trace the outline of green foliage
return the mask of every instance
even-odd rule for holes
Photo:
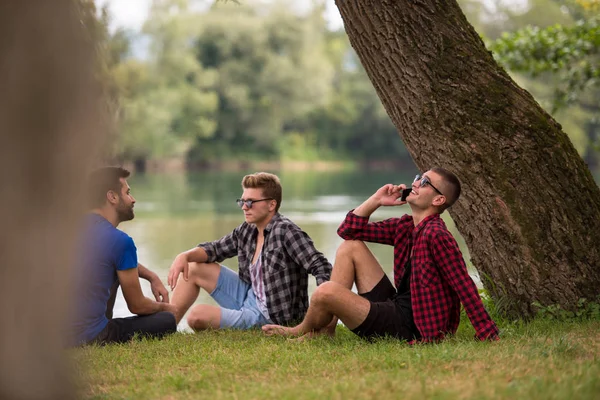
[[[496,40],[505,32],[512,32],[530,26],[545,27],[556,24],[567,25],[573,22],[570,15],[564,12],[564,8],[561,2],[549,0],[508,1],[502,0],[458,0],[460,5],[467,18],[481,36],[489,40]]]
[[[83,28],[82,34],[86,35],[90,41],[95,46],[97,58],[97,77],[104,95],[104,103],[99,105],[103,110],[106,117],[105,126],[109,131],[105,133],[110,137],[114,136],[115,126],[114,116],[118,107],[118,88],[112,75],[111,69],[121,61],[121,54],[127,51],[128,40],[118,31],[112,38],[108,31],[109,15],[107,8],[97,9],[94,0],[77,0],[75,4],[80,17],[81,24]],[[111,149],[105,148],[98,153],[102,159],[107,154],[111,153]]]
[[[479,289],[479,293],[483,302],[484,306],[494,321],[498,323],[507,324],[512,320],[506,319],[507,311],[511,309],[511,305],[507,297],[503,296],[497,296],[495,299],[490,296],[489,292],[485,289]],[[461,311],[461,320],[468,321],[464,308]]]
[[[216,128],[217,95],[210,88],[211,81],[215,77],[209,72],[205,71],[196,59],[189,39],[197,34],[194,21],[188,16],[187,1],[163,0],[153,2],[149,18],[144,27],[144,33],[151,42],[150,58],[148,62],[127,58],[113,68],[113,75],[120,92],[120,101],[119,116],[121,134],[119,139],[117,152],[122,158],[129,159],[165,158],[176,156],[185,156],[198,137],[209,137],[213,135]],[[111,41],[118,44],[123,40],[118,30]]]
[[[584,159],[593,170],[600,165],[596,151],[600,142],[600,19],[599,15],[600,3],[596,0],[557,0],[553,3],[561,6],[563,13],[571,17],[572,21],[548,26],[539,26],[531,25],[510,33],[504,33],[501,38],[489,44],[499,62],[514,72],[527,74],[534,80],[525,85],[544,105],[547,90],[552,91],[548,107],[562,124]],[[533,87],[537,85],[545,87],[539,91]],[[561,112],[569,107],[569,113]]]
[[[532,305],[538,309],[537,314],[539,318],[563,321],[592,320],[600,320],[600,295],[595,301],[589,301],[584,298],[578,300],[576,309],[574,311],[564,310],[559,304],[544,306],[538,302],[534,302]]]
[[[194,162],[237,160],[325,160],[382,158],[386,159],[407,156],[404,147],[343,32],[329,32],[323,15],[324,3],[315,3],[309,10],[297,11],[293,1],[281,0],[266,4],[250,0],[241,3],[217,2],[205,11],[192,8],[188,0],[155,0],[140,37],[119,29],[107,35],[105,56],[112,86],[119,133],[115,154],[123,160],[139,160],[185,158]],[[135,59],[129,54],[133,43],[142,39],[150,45],[147,59]]]
[[[114,152],[120,159],[135,160],[175,158],[201,162],[219,160],[369,160],[410,158],[343,31],[329,32],[323,15],[324,2],[316,2],[301,12],[292,0],[279,0],[267,3],[251,0],[235,3],[231,1],[217,2],[207,9],[192,8],[190,0],[154,0],[141,36],[118,29],[110,34],[106,28],[109,17],[105,9],[100,17],[97,34],[101,38],[108,90],[112,98],[111,109],[118,123],[118,141]],[[594,164],[591,155],[598,139],[600,93],[598,71],[598,19],[594,17],[596,0],[530,0],[525,7],[515,9],[500,0],[487,1],[461,0],[461,5],[470,20],[484,37],[494,39],[511,30],[491,46],[500,61],[515,73],[528,73],[531,77],[515,76],[543,104],[556,110],[555,114],[588,162]],[[131,47],[142,42],[149,44],[148,56],[137,60],[131,57]],[[574,111],[560,113],[568,104]]]
[[[198,141],[195,158],[222,158],[241,151],[250,152],[270,158],[278,157],[278,143],[291,121],[302,117],[312,110],[324,104],[328,97],[331,86],[332,68],[325,58],[323,35],[325,24],[322,16],[316,13],[305,15],[296,15],[290,12],[291,3],[277,2],[269,6],[246,2],[242,5],[215,4],[209,12],[196,15],[195,19],[200,28],[195,44],[197,60],[216,76],[214,88],[218,96],[219,107],[218,122],[214,138],[203,138]],[[231,148],[230,152],[214,152],[216,146]]]
[[[329,39],[331,48],[344,49],[335,54],[336,76],[331,101],[323,107],[316,110],[310,115],[309,122],[319,134],[317,138],[319,147],[323,147],[331,149],[338,154],[354,159],[372,159],[408,157],[408,153],[402,143],[398,138],[398,134],[381,103],[355,53],[350,51],[350,47],[344,32],[331,33]]]
[[[318,145],[318,141],[316,135],[307,134],[305,133],[287,132],[280,142],[279,150],[282,161],[308,161],[331,160],[337,158],[333,151],[329,148]]]
[[[583,298],[578,300],[575,310],[565,310],[559,304],[543,305],[539,302],[533,302],[532,305],[537,309],[535,317],[538,320],[555,320],[563,322],[578,322],[590,320],[600,320],[600,295],[593,301]],[[480,289],[479,292],[483,303],[486,309],[495,321],[501,325],[510,325],[522,322],[509,319],[507,319],[505,311],[510,308],[503,297],[492,298],[486,289]],[[461,309],[461,320],[467,323],[468,321],[465,311]],[[483,277],[487,280],[487,276]]]
[[[587,20],[580,20],[572,27],[556,25],[543,29],[531,26],[513,33],[506,33],[490,47],[497,54],[504,65],[513,70],[529,72],[535,77],[545,72],[550,72],[559,75],[559,85],[556,90],[554,110],[561,108],[577,100],[580,93],[590,86],[600,86],[600,18],[591,18]]]

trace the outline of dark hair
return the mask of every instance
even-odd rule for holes
[[[274,199],[277,203],[275,211],[278,212],[282,199],[282,187],[279,178],[274,174],[263,172],[260,172],[245,176],[242,180],[242,186],[244,189],[251,188],[261,188],[265,197]]]
[[[443,190],[446,201],[445,205],[442,210],[444,210],[450,207],[457,201],[460,196],[461,192],[461,184],[459,180],[455,174],[443,168],[435,167],[430,170],[441,176],[443,180]]]
[[[107,198],[106,195],[108,191],[114,191],[120,195],[120,193],[122,186],[119,178],[127,178],[130,176],[130,172],[123,168],[110,166],[108,167],[103,167],[95,170],[88,176],[88,202],[90,208],[97,208],[102,207],[105,203]]]

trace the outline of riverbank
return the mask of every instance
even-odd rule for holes
[[[150,160],[143,162],[124,161],[115,163],[131,171],[153,173],[176,173],[190,171],[222,171],[226,172],[247,171],[316,171],[320,172],[335,171],[350,171],[360,169],[372,171],[414,169],[414,165],[411,159],[388,160],[344,161],[331,161],[327,160],[311,161],[286,160],[282,161],[240,160],[198,162],[190,163],[180,159],[168,159],[164,160]]]
[[[440,344],[409,346],[394,340],[383,340],[373,343],[362,341],[340,325],[335,339],[322,338],[304,343],[291,342],[281,338],[268,338],[258,331],[205,332],[197,334],[177,334],[160,341],[146,340],[101,348],[89,347],[72,350],[70,354],[77,365],[80,397],[98,399],[187,399],[192,398],[227,399],[455,399],[597,399],[600,392],[600,320],[562,322],[539,318],[531,323],[500,323],[502,340],[492,343],[481,343],[472,339],[474,332],[468,321],[463,321],[456,336]]]

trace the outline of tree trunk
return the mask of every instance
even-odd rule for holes
[[[67,319],[74,304],[69,285],[75,252],[74,244],[85,204],[80,192],[84,186],[86,170],[101,144],[98,140],[105,128],[98,117],[101,91],[96,85],[94,74],[97,70],[93,43],[84,31],[81,14],[76,6],[81,0],[54,0],[50,1],[0,1],[0,86],[2,94],[0,98],[0,213],[2,228],[0,234],[0,313],[2,320],[0,331],[0,399],[67,399],[76,398],[64,347]]]
[[[463,194],[450,212],[470,250],[474,266],[478,269],[485,287],[509,315],[529,317],[536,311],[531,302],[537,301],[544,305],[558,304],[572,310],[580,298],[595,299],[600,292],[600,192],[592,176],[559,124],[539,106],[529,93],[518,87],[503,69],[499,67],[454,0],[336,0],[349,38],[387,111],[418,168],[424,170],[434,166],[444,167],[456,173],[463,183]]]

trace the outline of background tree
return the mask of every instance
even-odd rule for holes
[[[579,0],[577,1],[557,1],[573,18],[576,23],[564,25],[558,24],[544,28],[532,26],[510,33],[506,33],[492,44],[491,48],[497,55],[498,60],[510,70],[527,73],[533,77],[549,77],[555,82],[551,105],[553,113],[569,107],[574,108],[579,106],[589,117],[584,126],[585,138],[580,150],[585,160],[592,169],[598,166],[598,142],[600,127],[600,21],[598,15],[600,11],[600,2],[596,0]]]
[[[113,51],[121,61],[113,67],[113,76],[120,91],[119,109],[120,133],[116,151],[120,158],[134,161],[138,169],[144,170],[146,159],[184,158],[198,137],[209,137],[214,134],[216,125],[217,95],[211,88],[215,76],[204,70],[195,57],[192,40],[197,36],[198,28],[190,13],[187,1],[169,0],[154,0],[148,19],[142,30],[150,44],[148,60],[144,61],[128,57],[129,47],[123,43],[125,34],[119,31],[112,37]]]
[[[104,12],[106,68],[110,73],[110,84],[119,134],[114,153],[119,160],[134,161],[138,170],[148,161],[188,158],[194,166],[245,160],[346,160],[361,161],[407,158],[405,149],[343,31],[330,32],[323,15],[324,4],[316,1],[313,8],[297,10],[294,2],[282,0],[267,4],[251,1],[235,4],[216,3],[208,9],[199,9],[186,0],[155,0],[140,35],[120,29],[107,31],[109,16]],[[380,134],[366,138],[376,128]]]
[[[264,158],[273,159],[278,158],[284,135],[293,120],[301,118],[327,101],[331,88],[332,69],[324,54],[324,44],[325,22],[318,8],[304,15],[294,14],[288,10],[292,7],[290,2],[276,2],[270,5],[247,2],[243,4],[217,4],[208,12],[195,15],[200,30],[195,41],[197,58],[202,65],[216,76],[213,88],[218,94],[218,122],[214,136],[199,139],[192,158],[207,160],[234,156],[239,159],[246,159],[254,154]]]
[[[195,166],[244,160],[348,160],[373,164],[373,160],[395,160],[405,164],[411,161],[365,72],[343,31],[329,31],[323,16],[323,2],[315,2],[312,8],[299,10],[294,2],[285,1],[266,4],[249,0],[241,5],[217,3],[207,9],[200,9],[189,0],[156,0],[141,34],[106,28],[109,20],[106,10],[101,13],[106,68],[110,76],[108,86],[119,139],[113,154],[123,161],[134,161],[141,168],[147,159],[159,166],[166,160],[193,160]],[[574,28],[583,8],[564,1],[532,0],[525,6],[506,6],[502,0],[485,1],[461,0],[461,5],[469,20],[486,40],[498,39],[502,32],[532,26],[541,31],[558,23],[565,28]],[[552,114],[562,125],[578,151],[593,168],[596,153],[593,147],[595,131],[593,92],[588,90],[565,107],[553,109]],[[511,67],[512,77],[533,94],[539,103],[552,110],[553,88],[560,85],[559,74],[543,72],[534,75]],[[251,38],[254,50],[244,47],[246,37]],[[219,51],[218,67],[211,55],[211,51]],[[532,43],[528,36],[520,38],[519,43]]]
[[[355,53],[351,48],[346,34],[342,31],[327,33],[328,53],[335,70],[330,101],[317,109],[303,122],[307,125],[304,130],[316,132],[315,142],[318,147],[328,149],[339,156],[361,161],[409,158],[402,142],[398,140],[396,128],[390,120]]]
[[[484,285],[506,310],[514,315],[527,316],[535,312],[531,303],[554,304],[573,309],[580,298],[596,298],[600,284],[600,243],[596,239],[600,230],[600,193],[589,171],[560,127],[527,92],[519,88],[494,60],[454,0],[399,1],[391,3],[378,0],[336,0],[349,38],[386,109],[416,164],[421,170],[436,165],[449,168],[461,177],[465,187],[462,199],[453,207],[451,214],[470,249],[473,263],[483,277]]]

